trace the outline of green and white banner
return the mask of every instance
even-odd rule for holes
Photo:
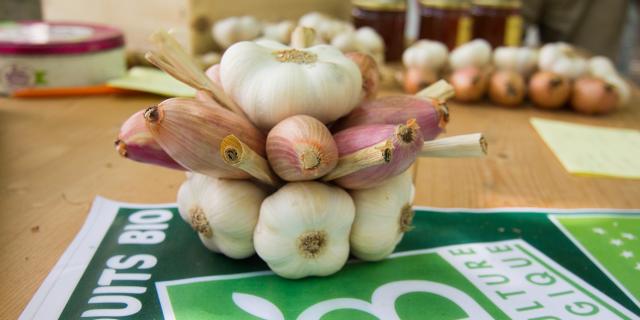
[[[484,210],[417,208],[414,220],[415,229],[407,233],[394,254],[381,262],[371,263],[352,260],[339,272],[329,277],[288,280],[275,275],[256,257],[243,260],[233,260],[206,250],[189,226],[180,219],[174,204],[156,205],[133,205],[97,198],[84,226],[22,314],[23,319],[379,319],[640,319],[640,211],[599,209],[573,210],[526,209],[490,209]]]

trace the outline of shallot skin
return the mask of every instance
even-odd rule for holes
[[[592,77],[583,77],[576,80],[573,88],[571,100],[571,105],[573,109],[581,113],[593,115],[604,114],[610,113],[616,110],[619,97],[613,86],[600,79]]]
[[[344,55],[354,62],[360,70],[362,77],[362,92],[364,101],[375,99],[380,88],[381,76],[378,66],[374,58],[365,53],[359,52],[349,52]]]
[[[357,126],[346,129],[335,134],[334,139],[338,148],[340,157],[350,154],[388,139],[392,140],[393,147],[391,159],[388,163],[377,165],[360,170],[335,180],[336,184],[347,189],[364,189],[374,187],[383,183],[388,179],[402,173],[410,167],[416,159],[418,153],[422,148],[424,141],[421,133],[418,129],[414,121],[410,120],[407,125],[399,125],[377,124]]]
[[[405,123],[410,119],[415,119],[422,134],[424,140],[432,140],[442,133],[449,120],[449,115],[447,105],[436,101],[407,95],[401,95],[397,96],[389,96],[365,102],[346,116],[340,119],[331,129],[335,132],[354,126],[373,124],[388,124],[395,125]]]
[[[143,114],[145,110],[140,110],[134,114],[122,124],[118,137],[115,143],[116,149],[122,156],[134,161],[161,166],[168,168],[180,170],[187,170],[169,156],[155,140],[147,128]]]

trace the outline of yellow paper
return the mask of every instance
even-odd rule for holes
[[[152,93],[172,97],[195,97],[196,90],[181,82],[175,79],[169,75],[157,69],[145,67],[135,67],[130,69],[124,77],[108,81],[108,85],[114,87]]]
[[[567,171],[574,174],[604,176],[635,179],[640,179],[640,130],[621,129],[574,124],[560,121],[555,121],[538,118],[533,118],[529,120],[545,142],[560,161]]]

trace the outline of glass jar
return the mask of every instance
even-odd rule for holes
[[[367,26],[373,28],[383,39],[385,43],[385,60],[389,62],[394,61],[399,61],[405,48],[405,38],[406,2],[402,0],[353,0],[352,18],[356,28]]]
[[[471,39],[472,31],[472,19],[469,11],[470,7],[468,0],[420,0],[420,29],[419,38],[432,40],[442,42],[451,50],[460,45],[467,42]]]
[[[481,38],[487,40],[493,48],[500,46],[520,46],[523,32],[523,21],[520,10],[522,5],[520,0],[472,0],[472,5],[471,12],[473,19],[473,38]]]

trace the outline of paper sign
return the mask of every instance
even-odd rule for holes
[[[195,97],[196,90],[177,80],[162,71],[153,68],[143,67],[132,67],[124,77],[108,81],[107,85],[114,87],[145,92],[171,97]]]
[[[623,178],[640,179],[640,130],[621,129],[583,125],[537,118],[531,118],[531,123],[568,172],[581,175],[606,176]]]
[[[564,218],[587,219],[594,214],[572,210],[553,212],[548,209],[493,209],[483,210],[415,208],[414,229],[406,234],[393,255],[379,262],[363,262],[353,258],[338,272],[331,276],[289,280],[276,275],[256,256],[247,259],[235,260],[207,250],[189,225],[181,219],[174,204],[154,205],[133,205],[97,198],[82,229],[21,315],[21,319],[292,319],[539,319],[639,319],[640,309],[634,297],[638,276],[631,273],[627,263],[618,270],[612,268],[624,261],[615,257],[619,252],[612,249],[609,256],[598,253],[599,246],[609,246],[592,228],[599,227],[606,233],[624,240],[619,250],[639,251],[630,238],[636,237],[640,210],[629,211],[598,209],[595,213],[610,220],[593,220],[585,227],[576,228]],[[632,220],[618,218],[623,213]]]

